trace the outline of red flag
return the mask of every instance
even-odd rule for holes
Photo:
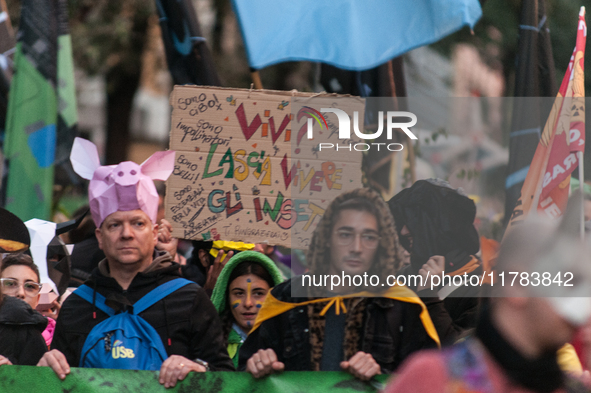
[[[523,186],[521,190],[521,195],[511,217],[507,231],[508,233],[512,226],[520,222],[528,213],[535,206],[540,214],[545,214],[554,218],[560,217],[566,208],[570,184],[570,174],[578,166],[577,151],[584,151],[585,136],[584,65],[584,56],[587,30],[585,20],[585,10],[582,6],[579,18],[576,45],[567,70],[547,121]]]

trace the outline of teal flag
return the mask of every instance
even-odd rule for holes
[[[77,122],[72,60],[70,39],[67,26],[67,13],[64,0],[23,0],[22,5],[21,18],[15,57],[15,72],[11,84],[6,127],[5,155],[8,160],[8,177],[6,195],[6,208],[24,221],[34,218],[50,220],[54,174],[54,163],[56,159],[56,140],[61,160],[66,160],[74,135],[74,129]]]
[[[272,393],[304,392],[309,393],[350,393],[377,392],[390,377],[386,375],[378,375],[370,382],[363,382],[344,372],[285,372],[258,379],[245,372],[222,372],[190,373],[185,380],[179,382],[174,388],[166,389],[158,381],[158,371],[143,371],[73,368],[64,381],[60,381],[53,371],[47,367],[19,366],[0,366],[0,392],[64,392],[75,393],[100,392],[105,393],[136,392],[196,392],[219,393],[241,393],[245,392]]]

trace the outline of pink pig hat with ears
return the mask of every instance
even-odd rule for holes
[[[140,165],[130,161],[126,161],[117,165],[101,166],[96,146],[90,141],[80,138],[75,138],[70,158],[74,171],[84,179],[90,180],[89,189],[89,201],[92,217],[97,227],[100,227],[105,218],[116,211],[127,211],[140,209],[148,215],[152,223],[156,223],[159,198],[153,180],[166,180],[174,170],[175,151],[156,152]]]

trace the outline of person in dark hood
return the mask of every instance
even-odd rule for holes
[[[474,335],[458,344],[437,352],[425,351],[410,359],[400,370],[397,376],[385,390],[386,393],[500,392],[547,393],[588,392],[589,388],[576,376],[561,371],[556,354],[557,350],[572,339],[577,330],[586,324],[591,316],[591,254],[589,239],[584,242],[579,237],[580,204],[575,204],[571,212],[567,211],[560,226],[548,217],[528,217],[503,240],[496,266],[499,279],[494,284],[490,303],[482,308]],[[553,285],[552,279],[570,276],[576,277],[571,286]],[[502,278],[514,274],[528,278],[510,283]],[[537,276],[541,281],[536,284]]]
[[[379,194],[369,189],[356,189],[338,196],[328,207],[312,236],[312,242],[307,255],[309,274],[298,276],[278,285],[268,294],[251,331],[240,351],[240,366],[257,378],[282,370],[346,371],[363,380],[367,380],[380,373],[391,373],[411,352],[440,343],[425,306],[413,292],[402,286],[385,286],[387,276],[395,274],[400,263],[399,248],[393,220],[387,206]],[[333,282],[318,285],[314,283],[323,277],[344,278],[338,285]],[[370,277],[369,281],[359,282],[361,277]]]
[[[472,260],[472,256],[478,252],[480,247],[479,236],[477,231],[473,224],[476,216],[476,207],[474,203],[461,189],[457,190],[452,188],[446,181],[430,179],[416,181],[411,187],[401,191],[388,201],[388,205],[394,218],[401,245],[411,252],[411,272],[416,273],[434,255],[440,255],[446,258],[446,271],[453,271],[461,268]]]
[[[482,276],[483,271],[479,261],[474,255],[478,252],[480,247],[479,236],[473,224],[476,214],[476,205],[461,189],[455,190],[445,181],[431,179],[416,181],[411,187],[401,191],[387,203],[395,220],[400,241],[404,248],[410,252],[410,264],[403,272],[408,275],[420,275],[423,279],[444,274],[450,279],[454,276],[475,275]],[[480,286],[462,285],[438,285],[431,288],[431,282],[427,281],[412,287],[426,304],[443,344],[452,344],[476,325],[480,291]]]

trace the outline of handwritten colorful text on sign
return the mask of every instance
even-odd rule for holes
[[[312,232],[330,201],[344,191],[361,186],[361,153],[344,155],[334,153],[318,154],[317,143],[337,137],[330,132],[337,120],[329,117],[312,141],[302,136],[309,117],[296,113],[311,95],[276,92],[177,86],[171,96],[172,110],[170,148],[177,151],[174,173],[167,181],[166,216],[173,226],[173,235],[187,239],[224,240],[260,242],[291,247],[306,247]],[[353,110],[363,111],[363,101],[357,98],[349,98],[345,106]],[[333,105],[337,96],[313,97],[322,100],[322,105]]]

